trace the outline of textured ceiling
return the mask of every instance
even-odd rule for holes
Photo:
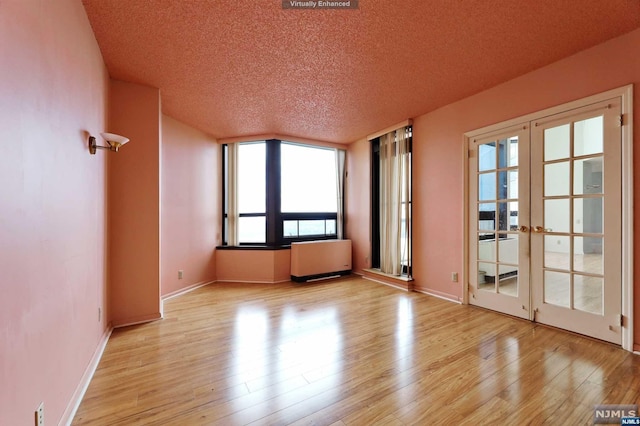
[[[341,143],[348,143],[400,121],[425,113],[632,30],[640,26],[640,3],[636,0],[360,0],[359,10],[283,10],[281,0],[82,0],[111,77],[161,88],[163,112],[219,138],[264,134],[280,134]]]

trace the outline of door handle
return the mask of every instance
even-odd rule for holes
[[[519,227],[519,231],[523,233],[525,233],[529,232],[529,227],[524,225],[523,225]]]
[[[533,232],[538,233],[552,232],[552,229],[550,228],[545,228],[541,226],[536,226],[532,228],[532,230]]]

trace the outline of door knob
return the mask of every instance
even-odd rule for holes
[[[524,225],[522,225],[521,227],[520,225],[519,231],[523,233],[529,232],[529,227]]]

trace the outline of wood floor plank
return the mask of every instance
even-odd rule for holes
[[[463,306],[417,293],[408,293],[353,276],[314,284],[270,284],[216,283],[164,302],[165,320],[115,330],[72,424],[79,425],[331,425],[496,424],[513,423],[579,424],[592,420],[594,404],[631,404],[640,402],[640,358],[612,345],[471,306]]]

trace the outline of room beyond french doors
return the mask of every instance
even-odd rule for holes
[[[621,105],[618,97],[516,125],[469,139],[469,226],[468,267],[469,303],[615,343],[621,344],[622,300],[621,219],[622,215],[621,174]]]

